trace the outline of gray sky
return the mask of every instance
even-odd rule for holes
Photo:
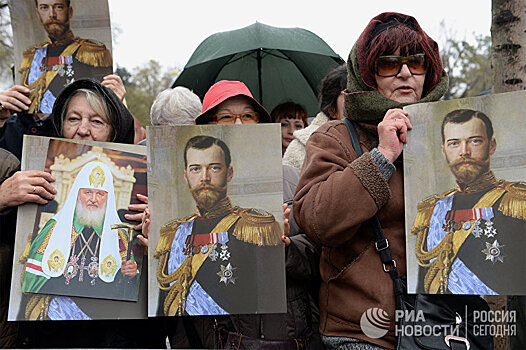
[[[217,32],[242,28],[257,21],[269,25],[280,27],[299,27],[312,31],[323,39],[345,60],[356,39],[371,18],[382,12],[389,11],[400,12],[414,16],[426,32],[440,44],[444,41],[440,31],[440,22],[444,21],[447,29],[458,39],[473,40],[473,34],[490,35],[491,21],[491,0],[443,0],[439,2],[397,0],[321,1],[273,0],[257,1],[226,0],[222,1],[200,0],[151,0],[144,2],[125,0],[109,0],[112,24],[121,29],[114,47],[114,61],[121,66],[131,69],[152,59],[159,61],[165,67],[178,67],[182,69],[195,49],[206,37]]]

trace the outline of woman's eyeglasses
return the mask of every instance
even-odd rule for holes
[[[259,112],[246,112],[241,114],[225,113],[221,113],[215,114],[213,122],[220,124],[234,124],[238,118],[243,124],[248,123],[259,123]]]
[[[414,75],[422,75],[426,73],[427,67],[425,58],[425,54],[421,53],[405,57],[399,56],[381,56],[376,59],[374,69],[375,67],[375,72],[378,76],[387,77],[395,76],[400,73],[403,65],[406,64],[410,71]]]

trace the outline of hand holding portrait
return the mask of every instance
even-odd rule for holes
[[[105,75],[101,83],[104,86],[112,90],[117,96],[123,102],[126,94],[126,91],[123,83],[121,78],[117,75],[113,74]]]
[[[140,221],[141,223],[133,227],[135,231],[141,231],[143,227],[143,216],[145,211],[148,207],[148,197],[144,195],[140,194],[137,194],[137,198],[144,203],[135,204],[131,204],[128,206],[128,210],[139,212],[136,214],[126,214],[125,217],[127,220],[134,221]]]
[[[288,204],[284,202],[283,206],[284,214],[284,222],[283,220],[284,226],[284,233],[281,239],[282,241],[285,245],[286,246],[290,245],[291,241],[289,237],[288,236],[290,232],[290,225],[289,221],[291,210],[292,209],[288,208]]]
[[[10,88],[4,91],[0,92],[0,102],[2,106],[0,110],[0,120],[4,120],[8,119],[10,115],[16,112],[20,112],[28,110],[31,103],[31,101],[27,96],[29,93],[29,89],[23,86],[19,85],[15,85]]]
[[[35,170],[29,170],[27,171],[19,171],[9,178],[4,181],[0,186],[0,191],[2,195],[0,199],[0,210],[20,205],[29,202],[40,204],[47,204],[48,200],[53,200],[57,190],[49,183],[55,181],[55,178],[47,172]]]
[[[150,212],[149,208],[146,208],[143,214],[142,223],[142,235],[137,235],[138,239],[142,242],[144,246],[148,247],[148,237],[151,220],[150,219]]]
[[[407,131],[412,129],[412,125],[407,117],[407,113],[400,109],[389,109],[385,115],[383,120],[378,125],[379,144],[378,149],[382,154],[392,162],[396,160],[403,150],[403,146],[407,141]]]

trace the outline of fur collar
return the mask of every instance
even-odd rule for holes
[[[311,124],[305,128],[303,129],[298,130],[294,132],[294,136],[301,144],[305,145],[308,139],[314,131],[315,131],[322,125],[330,120],[323,112],[319,112],[313,120]]]

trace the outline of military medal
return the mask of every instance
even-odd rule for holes
[[[497,233],[496,229],[493,227],[493,223],[490,219],[489,221],[486,221],[486,227],[484,231],[485,236],[486,236],[489,238],[494,237]]]
[[[210,246],[210,252],[208,256],[209,257],[211,261],[216,261],[219,255],[216,250],[217,245],[215,244],[214,244]]]
[[[220,278],[219,283],[224,282],[226,286],[227,285],[231,283],[231,284],[235,284],[235,281],[237,277],[234,277],[234,272],[237,268],[233,267],[229,262],[227,266],[221,265],[221,269],[217,274]]]
[[[220,258],[224,261],[228,260],[230,257],[230,252],[228,250],[228,246],[225,244],[224,243],[221,247],[221,249]]]
[[[476,220],[473,224],[473,228],[471,232],[476,238],[479,238],[484,231],[483,230],[480,226],[480,220]]]
[[[504,245],[500,245],[496,239],[492,244],[486,242],[486,248],[480,251],[486,255],[486,259],[484,260],[490,260],[493,264],[497,261],[503,262],[504,255],[502,255],[502,253],[501,248],[505,246]]]

